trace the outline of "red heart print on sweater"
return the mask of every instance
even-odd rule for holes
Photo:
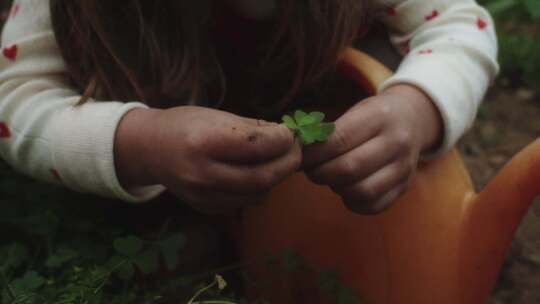
[[[13,46],[3,48],[2,51],[3,55],[8,59],[13,61],[16,59],[18,51],[18,48],[16,44],[12,45]]]
[[[488,24],[487,23],[483,18],[479,17],[478,17],[477,21],[477,25],[480,30],[482,30],[486,28]]]
[[[386,10],[386,14],[389,16],[396,16],[397,13],[396,12],[395,8],[391,7],[388,7]]]
[[[56,169],[51,168],[50,171],[51,175],[58,181],[61,181],[62,179],[59,173]]]
[[[430,15],[425,16],[425,20],[430,21],[438,16],[439,14],[438,10],[433,10]]]
[[[405,41],[400,43],[399,46],[402,51],[406,53],[410,52],[410,44],[411,40],[409,39]]]
[[[2,122],[0,122],[0,138],[8,138],[12,135],[11,134],[10,130],[6,123]]]

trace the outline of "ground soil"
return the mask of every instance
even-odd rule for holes
[[[533,140],[540,137],[540,96],[536,95],[532,91],[522,88],[499,88],[489,93],[475,125],[469,133],[461,140],[459,147],[469,168],[477,189],[481,189],[512,156]],[[540,303],[540,199],[537,199],[524,219],[510,248],[497,285],[488,304],[525,304]]]

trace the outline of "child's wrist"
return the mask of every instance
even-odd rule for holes
[[[415,86],[407,84],[399,84],[388,88],[381,94],[395,94],[401,99],[406,101],[411,107],[415,125],[419,135],[419,145],[420,143],[422,153],[429,153],[435,150],[441,145],[444,135],[443,131],[444,129],[442,116],[435,104],[425,92]]]
[[[155,163],[158,158],[155,152],[157,133],[154,127],[157,117],[163,111],[158,109],[137,108],[126,113],[118,125],[115,137],[114,150],[115,166],[117,177],[123,187],[128,188],[132,187],[159,184],[156,172],[154,172],[155,167]]]

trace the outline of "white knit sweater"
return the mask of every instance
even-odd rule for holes
[[[70,86],[65,76],[66,66],[61,56],[52,31],[48,0],[16,0],[2,34],[0,64],[0,156],[18,170],[39,179],[62,184],[77,191],[118,198],[129,202],[142,202],[157,196],[164,188],[159,185],[123,190],[115,172],[113,144],[116,128],[123,115],[130,110],[145,105],[135,101],[91,101],[81,106],[74,107],[81,96]],[[439,152],[449,149],[471,125],[488,86],[499,70],[496,61],[497,45],[492,18],[473,0],[378,0],[389,6],[381,21],[387,25],[393,43],[405,57],[394,77],[383,84],[380,90],[397,83],[410,83],[422,89],[430,96],[442,115],[445,130],[444,144]],[[268,14],[272,9],[272,3],[252,0],[238,0],[239,11],[257,18]]]

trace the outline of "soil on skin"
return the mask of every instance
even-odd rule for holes
[[[475,125],[471,130],[459,143],[459,148],[471,173],[477,189],[482,189],[506,162],[521,149],[540,136],[540,96],[535,96],[533,92],[526,89],[502,89],[498,88],[489,93]],[[540,197],[535,202],[522,222],[513,242],[510,248],[497,285],[488,304],[525,304],[540,303]]]

